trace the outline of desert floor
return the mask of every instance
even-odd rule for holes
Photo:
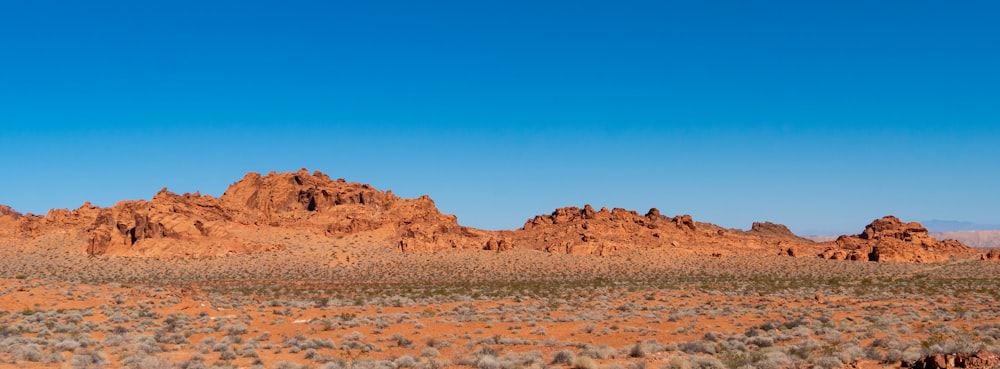
[[[88,258],[38,247],[5,248],[0,271],[0,367],[77,368],[430,368],[453,367],[488,369],[541,368],[612,369],[676,368],[893,367],[931,353],[986,349],[1000,353],[1000,263],[967,259],[935,264],[893,264],[755,255],[713,257],[694,253],[651,252],[607,257],[580,257],[525,251],[503,253],[472,251],[408,255],[390,251],[341,250],[337,256],[322,247],[304,247],[291,251],[196,260],[162,259]]]

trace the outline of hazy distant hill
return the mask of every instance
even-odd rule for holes
[[[1000,248],[1000,230],[961,230],[963,231],[930,232],[930,236],[940,240],[949,239],[954,239],[968,246],[979,248]],[[839,236],[833,235],[815,235],[803,237],[813,241],[818,242],[834,241]]]
[[[996,230],[1000,230],[1000,225],[979,224],[965,221],[947,220],[935,220],[930,220],[921,222],[929,231],[934,232],[968,231]]]
[[[824,242],[837,240],[836,239],[840,236],[836,235],[813,235],[811,236],[805,236],[804,238],[817,242]]]
[[[963,231],[933,232],[929,233],[933,237],[940,239],[955,239],[969,246],[981,248],[987,248],[1000,247],[1000,230],[965,230]]]

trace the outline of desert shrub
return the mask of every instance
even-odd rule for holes
[[[840,361],[846,364],[852,363],[866,356],[865,350],[854,343],[850,343],[840,347],[839,351],[835,355]]]
[[[240,357],[249,358],[259,358],[259,355],[256,350],[252,347],[247,347],[245,346],[240,348],[237,352],[237,353]]]
[[[190,343],[188,339],[182,334],[178,332],[171,333],[167,334],[163,332],[158,332],[154,337],[156,342],[168,344],[173,344],[177,345],[182,344],[186,344]]]
[[[44,353],[41,361],[44,363],[51,364],[61,363],[66,361],[66,359],[61,353],[57,352]]]
[[[11,357],[16,361],[41,362],[43,357],[40,345],[32,344],[17,345],[10,350]]]
[[[555,364],[570,365],[574,362],[575,357],[574,353],[568,350],[562,350],[555,353],[551,362],[551,364]]]
[[[789,348],[789,353],[790,353],[802,359],[808,359],[813,356],[813,352],[820,350],[823,346],[823,344],[813,339],[805,339],[800,341],[796,346]]]
[[[483,346],[472,353],[475,357],[490,356],[496,357],[498,355],[498,351],[495,349],[491,347],[487,346]]]
[[[425,343],[426,345],[433,348],[444,348],[452,346],[451,342],[446,340],[434,337],[427,337]]]
[[[220,360],[224,360],[226,361],[233,360],[237,358],[237,355],[234,350],[230,349],[231,348],[227,348],[221,352],[220,355]]]
[[[591,357],[580,355],[575,358],[572,365],[572,368],[577,369],[597,369],[598,367],[595,361]]]
[[[891,363],[896,362],[914,362],[922,356],[920,348],[911,346],[907,346],[902,348],[894,347],[887,349],[885,356],[885,362]]]
[[[204,354],[214,350],[214,348],[217,343],[216,337],[209,336],[204,338],[201,342],[194,347],[194,349]]]
[[[122,334],[111,334],[104,338],[103,345],[107,347],[116,347],[120,346],[124,344],[128,341],[126,337]]]
[[[501,365],[495,356],[491,355],[487,355],[478,358],[475,362],[475,367],[478,369],[501,369]]]
[[[716,354],[716,345],[712,343],[709,343],[698,341],[694,342],[686,342],[678,344],[678,348],[679,350],[689,354],[699,353],[712,354],[712,355]]]
[[[414,356],[410,355],[404,355],[399,357],[394,360],[394,364],[395,364],[397,368],[414,368],[418,365],[418,360]]]
[[[633,358],[644,358],[647,354],[646,350],[643,346],[641,342],[637,342],[628,350],[628,357]]]
[[[77,350],[71,358],[69,363],[73,368],[88,369],[94,369],[103,368],[107,361],[103,353],[87,349],[85,350]]]
[[[668,359],[666,364],[662,365],[660,369],[691,369],[692,365],[690,361],[684,357],[678,356],[673,356]]]
[[[722,338],[722,334],[717,332],[711,331],[707,332],[703,335],[703,340],[711,342],[717,342]]]
[[[755,336],[748,339],[747,343],[754,345],[758,347],[770,347],[774,345],[774,341],[771,337],[761,336]]]
[[[342,359],[334,359],[321,365],[318,369],[345,369],[350,366]]]
[[[832,356],[820,356],[814,358],[810,361],[813,367],[823,369],[833,369],[842,367],[844,364],[839,358]]]
[[[423,357],[433,359],[433,358],[437,358],[440,354],[438,350],[433,347],[428,347],[421,352],[420,356]]]
[[[279,362],[272,368],[277,369],[303,369],[305,368],[301,365],[295,363],[282,361],[283,362]]]
[[[402,335],[398,333],[391,336],[392,340],[394,340],[397,347],[408,348],[413,348],[414,346],[414,342],[406,338]]]
[[[118,324],[126,323],[132,320],[127,316],[117,312],[113,314],[105,321]]]
[[[644,361],[633,361],[635,362],[630,362],[626,364],[626,369],[646,369],[646,362]]]
[[[616,350],[606,345],[602,345],[595,348],[593,347],[588,347],[581,351],[577,356],[583,356],[588,357],[594,359],[605,359],[612,358],[616,355]]]
[[[506,369],[515,368],[525,368],[538,367],[544,365],[544,359],[541,353],[537,351],[530,351],[532,352],[520,353],[508,353],[499,358],[502,367]]]
[[[718,359],[714,357],[706,356],[696,356],[691,359],[692,368],[703,369],[726,369],[725,365]]]
[[[80,343],[75,340],[71,339],[65,339],[60,341],[55,345],[54,349],[57,351],[66,352],[70,352],[75,350],[80,347]]]
[[[309,344],[310,348],[324,348],[335,349],[336,347],[334,343],[331,339],[327,338],[313,338],[309,340]]]
[[[226,326],[221,329],[226,332],[227,335],[237,336],[246,334],[248,331],[248,325],[241,322],[232,324]]]

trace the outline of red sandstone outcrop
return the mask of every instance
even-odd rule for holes
[[[823,257],[839,259],[932,262],[972,250],[956,241],[935,241],[919,223],[904,223],[893,217],[876,220],[858,236],[843,236],[833,243],[818,244],[797,236],[782,225],[768,222],[754,223],[750,230],[726,229],[713,224],[694,221],[690,215],[664,216],[655,208],[642,215],[633,210],[566,207],[528,220],[521,229],[510,231],[486,231],[460,226],[455,216],[442,214],[428,196],[405,200],[388,191],[380,191],[369,185],[332,179],[323,173],[303,171],[262,175],[251,173],[229,187],[219,199],[197,193],[178,195],[163,189],[150,200],[122,201],[107,209],[86,203],[75,210],[53,209],[44,216],[19,214],[8,207],[0,207],[0,237],[33,237],[56,233],[79,239],[78,251],[96,255],[203,257],[274,250],[298,244],[289,239],[325,239],[329,245],[349,244],[411,252],[441,251],[455,249],[478,249],[499,252],[520,248],[580,255],[605,255],[661,249],[677,250],[719,256],[752,252],[796,256],[817,254],[826,245]]]
[[[455,216],[442,214],[428,196],[415,199],[401,199],[389,191],[380,191],[367,184],[353,183],[341,179],[331,180],[328,176],[317,171],[310,175],[305,169],[292,173],[270,174],[264,177],[256,173],[247,174],[242,180],[232,185],[221,197],[224,207],[235,210],[233,216],[236,222],[243,224],[319,231],[328,236],[341,236],[365,232],[379,233],[378,241],[391,244],[404,252],[423,251],[437,251],[458,248],[483,248],[488,240],[485,232],[460,226]]]
[[[887,216],[870,223],[861,234],[850,236],[840,236],[836,241],[829,243],[827,249],[819,256],[828,259],[873,261],[882,262],[933,262],[946,260],[953,256],[972,254],[973,249],[954,240],[938,240],[929,236],[927,229],[917,222],[903,222],[893,216]]]
[[[763,232],[759,230],[755,233],[725,229],[714,224],[695,222],[690,215],[664,216],[655,207],[642,216],[634,211],[618,208],[610,210],[603,208],[596,211],[588,204],[584,208],[568,207],[557,209],[550,214],[537,216],[527,221],[520,230],[505,233],[516,245],[556,253],[587,255],[608,255],[631,251],[664,248],[683,248],[707,254],[726,254],[774,249],[778,250],[796,244],[813,242],[796,237],[783,226],[774,225],[788,232]]]
[[[10,207],[5,205],[0,205],[0,216],[7,217],[16,218],[14,219],[18,218],[23,215]]]
[[[18,235],[30,237],[50,232],[77,232],[82,240],[81,249],[92,255],[165,256],[201,257],[274,250],[285,246],[280,240],[295,234],[313,234],[328,237],[367,234],[366,242],[397,248],[402,251],[434,251],[455,248],[483,248],[489,238],[484,232],[459,226],[454,216],[441,214],[429,197],[402,199],[387,191],[380,191],[368,185],[331,179],[320,171],[311,174],[303,169],[295,173],[248,174],[240,181],[235,183],[219,198],[194,194],[177,195],[164,189],[150,200],[123,201],[109,208],[99,208],[86,203],[76,210],[54,209],[45,216],[20,216],[13,228]]]
[[[981,260],[993,261],[1000,260],[1000,249],[992,248],[994,249],[990,249],[986,254],[981,255]]]
[[[990,369],[1000,367],[1000,356],[987,351],[983,350],[975,353],[961,353],[939,354],[929,355],[917,360],[906,367],[914,369],[953,369],[957,368],[974,369]]]
[[[764,237],[769,238],[773,238],[793,240],[804,243],[813,243],[813,241],[796,235],[788,229],[785,225],[768,222],[753,222],[750,230],[746,232],[747,235]]]
[[[0,205],[0,236],[11,235],[15,233],[17,221],[23,215],[8,206]]]

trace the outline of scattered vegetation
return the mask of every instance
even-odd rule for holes
[[[34,254],[9,248],[0,250],[0,300],[0,364],[79,368],[213,368],[436,369],[454,365],[479,369],[552,368],[581,369],[841,367],[864,360],[891,365],[935,352],[1000,351],[997,263],[959,261],[936,264],[884,264],[783,257],[740,256],[719,258],[650,253],[598,258],[516,252],[456,252],[444,258],[439,254],[403,255],[386,250],[360,254],[353,264],[330,266],[312,249],[201,259],[74,258],[67,253]]]

